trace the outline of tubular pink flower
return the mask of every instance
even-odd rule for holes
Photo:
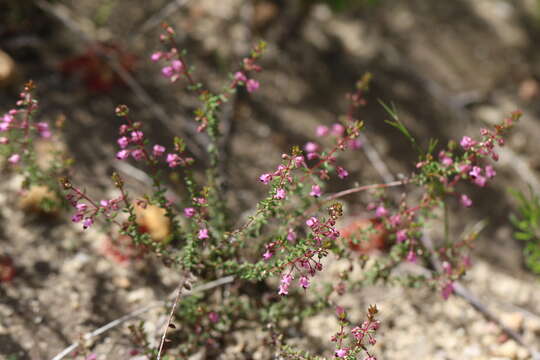
[[[349,174],[347,170],[340,166],[339,166],[336,168],[337,172],[339,178],[342,179],[346,178]]]
[[[117,151],[116,158],[119,160],[123,160],[127,158],[129,156],[130,152],[127,150],[122,150],[118,152]]]
[[[0,144],[4,145],[9,143],[9,139],[6,137],[0,137]]]
[[[193,217],[196,213],[196,209],[192,207],[189,207],[184,209],[184,215],[189,218]]]
[[[262,183],[267,184],[272,180],[272,176],[271,174],[265,173],[260,176],[259,179]]]
[[[117,142],[121,149],[122,149],[126,148],[129,144],[129,141],[127,137],[123,136],[117,140]]]
[[[144,153],[141,149],[135,149],[137,150],[133,150],[131,154],[134,159],[138,161],[139,161],[145,158]]]
[[[171,63],[171,65],[174,71],[178,72],[177,73],[181,72],[184,68],[182,61],[178,60],[173,60]]]
[[[463,194],[462,194],[460,198],[460,201],[463,206],[468,208],[472,206],[472,201],[467,195]]]
[[[304,276],[301,276],[299,280],[299,285],[305,289],[307,289],[310,285],[310,281],[308,277]]]
[[[92,217],[88,217],[84,219],[83,224],[83,229],[86,229],[93,225],[94,221]]]
[[[153,146],[153,155],[156,157],[161,157],[164,153],[166,148],[160,145],[157,144]]]
[[[416,263],[417,259],[416,253],[412,250],[410,250],[407,255],[406,260],[412,263]]]
[[[167,78],[171,78],[174,74],[175,73],[173,68],[171,67],[173,66],[165,66],[167,67],[163,67],[161,71],[162,75]]]
[[[476,145],[476,142],[469,137],[467,136],[463,136],[462,141],[461,139],[460,144],[464,150],[468,150],[475,145]]]
[[[276,194],[274,195],[274,199],[278,200],[282,200],[285,199],[286,195],[286,193],[284,189],[283,188],[279,188],[276,190]]]
[[[379,205],[376,210],[375,213],[376,216],[379,217],[384,217],[388,215],[388,211],[386,209],[383,205]]]
[[[266,250],[263,254],[262,256],[264,260],[269,260],[271,257],[272,259],[273,253],[268,250]]]
[[[290,242],[294,242],[296,240],[297,236],[295,232],[291,229],[290,228],[287,234],[287,240]]]
[[[316,127],[316,136],[321,137],[328,135],[329,131],[329,129],[328,127],[323,125],[320,125]]]
[[[209,234],[208,230],[209,229],[203,228],[199,230],[198,237],[201,240],[207,239],[209,238]]]
[[[320,197],[322,193],[321,194],[321,189],[319,185],[312,185],[311,192],[310,191],[310,196],[316,197]]]
[[[490,179],[496,176],[496,172],[491,165],[487,165],[485,168],[485,173],[487,178]]]
[[[453,282],[450,282],[443,286],[443,287],[441,290],[441,294],[445,301],[446,300],[447,300],[454,291],[454,287]]]
[[[8,158],[8,162],[14,165],[18,163],[19,162],[21,157],[20,156],[19,154],[13,154]]]
[[[245,82],[247,81],[247,78],[244,73],[240,72],[236,72],[234,75],[234,78],[236,81]]]
[[[396,233],[396,240],[398,243],[402,243],[406,241],[407,239],[407,231],[406,229],[402,229]]]
[[[258,90],[260,85],[258,81],[253,79],[249,79],[246,83],[246,87],[248,92],[251,93],[257,90]]]
[[[167,153],[166,162],[168,163],[169,167],[173,168],[179,166],[180,164],[181,159],[178,155],[173,153],[169,153],[168,155]]]
[[[309,153],[313,153],[318,151],[319,147],[316,143],[312,142],[307,142],[304,147],[304,150]]]
[[[345,127],[341,124],[340,123],[336,123],[332,125],[332,130],[331,130],[333,135],[337,136],[341,136],[343,135],[345,131]]]
[[[153,62],[157,62],[158,61],[162,58],[163,54],[162,52],[156,52],[151,55],[151,59]]]

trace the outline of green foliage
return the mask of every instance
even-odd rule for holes
[[[517,215],[513,214],[509,217],[515,228],[514,237],[519,240],[526,242],[524,249],[525,262],[530,269],[536,274],[540,274],[540,197],[530,189],[528,198],[523,192],[510,188],[510,192],[518,202],[518,206]]]

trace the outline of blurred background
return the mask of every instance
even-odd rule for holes
[[[0,107],[3,113],[11,108],[26,79],[36,81],[41,118],[51,122],[65,116],[65,147],[76,160],[75,180],[87,185],[89,191],[106,194],[111,188],[109,177],[114,169],[132,177],[139,190],[145,187],[135,168],[122,168],[114,159],[118,121],[113,114],[116,104],[128,104],[134,117],[144,123],[149,137],[170,145],[172,133],[189,139],[188,148],[202,167],[207,160],[201,155],[208,139],[196,133],[192,114],[198,101],[179,84],[171,85],[149,58],[152,52],[162,49],[158,39],[163,21],[174,27],[196,77],[217,91],[257,40],[265,40],[269,47],[261,62],[265,70],[257,76],[262,88],[249,96],[241,91],[225,109],[224,144],[228,178],[228,201],[240,212],[249,211],[265,191],[256,182],[258,175],[275,167],[281,153],[315,138],[315,126],[334,124],[346,110],[346,95],[366,71],[374,76],[361,117],[365,124],[365,149],[348,155],[345,162],[351,175],[349,184],[331,184],[330,190],[339,190],[358,182],[364,184],[384,181],[365,151],[377,152],[393,177],[413,172],[416,156],[408,141],[383,121],[388,117],[378,100],[394,103],[404,123],[424,146],[434,137],[443,145],[464,135],[477,136],[481,127],[495,124],[517,108],[525,114],[502,152],[493,186],[483,189],[466,188],[476,206],[467,211],[455,208],[451,228],[457,235],[484,219],[488,224],[477,241],[474,253],[476,265],[470,279],[479,294],[506,315],[509,322],[532,343],[540,341],[540,306],[534,299],[540,296],[537,280],[524,265],[523,242],[515,239],[509,217],[518,206],[507,189],[540,192],[540,121],[540,2],[536,0],[401,1],[379,0],[260,0],[252,1],[230,0],[81,0],[75,1],[5,0],[0,3]],[[167,288],[132,294],[149,286],[149,280],[130,281],[124,288],[116,286],[130,276],[108,264],[89,269],[88,260],[75,249],[76,230],[58,225],[53,231],[45,224],[31,223],[7,208],[14,200],[9,182],[0,186],[2,209],[0,220],[0,247],[19,261],[24,281],[9,289],[0,288],[0,355],[23,354],[15,359],[45,359],[69,343],[68,329],[85,330],[123,313],[131,298],[161,297]],[[459,299],[437,304],[427,290],[421,297],[403,289],[377,289],[365,302],[381,304],[387,320],[378,354],[384,359],[527,358],[527,352],[506,338]],[[54,301],[57,286],[65,286],[65,291],[76,286],[81,319],[61,316],[61,301]],[[324,335],[314,333],[307,336],[322,351],[330,346]],[[361,198],[349,202],[350,214],[361,214],[366,205]],[[34,320],[43,305],[48,303],[47,326]],[[70,257],[61,268],[53,259]],[[29,245],[37,246],[35,255],[26,253]],[[124,292],[99,297],[106,290]],[[43,241],[43,237],[64,239],[59,242]],[[118,283],[109,290],[110,277]],[[85,247],[92,248],[92,240],[87,238]],[[308,330],[321,326],[307,324]]]

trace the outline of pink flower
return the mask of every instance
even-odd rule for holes
[[[303,277],[300,277],[299,282],[300,286],[306,289],[309,287],[310,283],[309,279],[305,276],[301,276]]]
[[[474,181],[475,184],[480,187],[484,187],[487,181],[487,179],[486,178],[482,176],[479,176],[475,178]]]
[[[2,117],[2,121],[5,123],[9,123],[8,124],[12,122],[14,118],[11,114],[7,113]]]
[[[193,217],[196,213],[196,212],[195,208],[191,207],[189,207],[184,209],[184,215],[189,218]]]
[[[276,190],[276,194],[274,195],[274,199],[278,200],[282,200],[285,199],[286,195],[286,193],[284,189],[283,188],[279,188]]]
[[[379,205],[376,210],[375,213],[376,216],[379,217],[384,217],[388,215],[388,211],[386,209],[383,205]]]
[[[246,84],[247,91],[250,93],[251,93],[257,90],[258,89],[260,85],[258,81],[253,79],[249,79]]]
[[[312,142],[307,142],[304,147],[304,150],[309,153],[317,152],[319,148],[319,147],[316,143]]]
[[[272,180],[272,176],[271,174],[265,173],[260,176],[259,179],[262,183],[267,184]]]
[[[449,262],[445,261],[442,264],[443,271],[448,275],[451,275],[452,271],[452,266]]]
[[[355,150],[360,149],[363,145],[362,141],[358,138],[354,139],[352,139],[347,142],[347,145],[350,149]]]
[[[213,311],[208,314],[208,316],[209,320],[213,323],[217,323],[219,320],[219,314],[217,314],[217,313]]]
[[[129,151],[127,150],[120,150],[122,151],[117,152],[116,157],[118,160],[122,160],[126,159],[129,155]]]
[[[290,228],[287,234],[287,240],[290,242],[294,242],[296,240],[297,236],[295,232],[291,229]]]
[[[10,124],[5,122],[1,122],[3,123],[0,123],[0,132],[4,132],[8,130]]]
[[[318,224],[318,219],[314,217],[309,218],[306,222],[306,225],[310,227],[311,228],[312,228]]]
[[[467,136],[463,136],[462,141],[461,139],[460,144],[464,150],[468,150],[475,145],[476,145],[476,142],[469,137]]]
[[[127,137],[123,136],[117,140],[118,145],[123,149],[127,147],[129,143],[129,141]]]
[[[137,150],[133,150],[131,154],[134,159],[138,161],[144,159],[144,154],[143,150],[139,149],[135,149]]]
[[[443,286],[443,287],[441,290],[441,294],[445,301],[446,300],[447,300],[454,291],[454,287],[453,282],[450,282]]]
[[[84,219],[83,224],[83,229],[86,229],[93,225],[94,222],[93,219],[94,218],[88,217]]]
[[[483,169],[477,166],[474,166],[470,172],[469,173],[470,176],[474,178],[481,176],[482,170]]]
[[[131,132],[131,140],[134,142],[139,142],[143,140],[144,134],[142,131],[135,131]]]
[[[151,55],[151,59],[153,62],[157,62],[158,61],[162,58],[163,54],[164,53],[158,52],[156,52]]]
[[[394,214],[396,215],[392,215],[389,219],[390,224],[392,227],[396,227],[400,225],[401,221],[401,216],[398,214]]]
[[[88,205],[84,203],[80,203],[76,205],[76,209],[81,212],[82,212],[86,211],[88,206],[86,206]]]
[[[313,160],[319,158],[319,155],[317,153],[313,152],[309,152],[307,155],[307,159],[309,160]]]
[[[39,133],[42,138],[49,138],[51,137],[51,133],[49,128],[49,124],[45,122],[38,122],[36,125],[37,129]]]
[[[346,349],[339,349],[335,351],[335,356],[339,358],[342,358],[346,356],[348,352]]]
[[[406,241],[407,239],[407,231],[406,229],[402,229],[396,233],[396,240],[398,243],[402,243]]]
[[[208,230],[209,229],[203,228],[199,230],[198,237],[201,240],[207,239],[209,238],[209,234]]]
[[[321,195],[321,189],[319,185],[312,185],[311,192],[310,191],[310,196],[316,197],[320,197]]]
[[[80,222],[83,218],[83,214],[81,213],[77,213],[73,215],[71,219],[72,221],[72,222],[76,223]]]
[[[468,208],[472,206],[472,201],[467,195],[463,194],[462,194],[460,198],[460,201],[463,206]]]
[[[337,136],[342,136],[345,130],[345,127],[342,125],[338,123],[336,123],[332,125],[332,134],[336,135]]]
[[[485,168],[485,173],[488,179],[490,179],[496,176],[496,172],[491,165],[487,165]]]
[[[181,72],[184,68],[182,61],[178,60],[173,60],[171,63],[171,65],[174,71],[178,72],[177,73]]]
[[[8,162],[12,164],[16,164],[20,161],[20,157],[21,158],[19,154],[14,154],[12,155],[8,158]]]
[[[241,72],[236,72],[234,75],[234,79],[237,81],[245,82],[247,81],[247,77]]]
[[[267,249],[263,254],[262,256],[264,260],[269,260],[271,257],[272,259],[273,253],[271,252]]]
[[[298,167],[305,165],[305,161],[303,156],[301,155],[294,157],[295,166]]]
[[[153,155],[156,157],[161,157],[164,153],[166,148],[160,145],[157,144],[153,146]]]
[[[336,169],[338,176],[341,179],[343,179],[349,175],[348,171],[342,167],[340,166],[339,165]]]
[[[413,250],[410,250],[407,255],[406,260],[412,263],[416,263],[417,259],[416,254]]]
[[[173,168],[179,166],[180,164],[181,159],[177,154],[169,153],[168,155],[167,153],[166,162],[168,163],[169,167]]]
[[[172,66],[167,66],[162,68],[161,72],[164,77],[169,78],[173,76],[174,74],[174,70]]]
[[[316,136],[321,137],[328,135],[329,131],[329,129],[328,127],[323,125],[320,125],[316,127]]]

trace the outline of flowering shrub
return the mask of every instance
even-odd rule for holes
[[[471,183],[479,187],[488,186],[497,173],[487,160],[498,161],[496,147],[504,145],[504,135],[521,116],[517,111],[493,129],[481,129],[479,138],[464,136],[458,143],[451,142],[436,153],[437,142],[433,141],[424,150],[400,120],[395,109],[383,104],[391,118],[388,123],[400,131],[419,152],[419,159],[411,175],[394,182],[359,186],[331,194],[324,192],[329,179],[341,180],[350,177],[345,165],[338,158],[344,151],[358,151],[362,146],[359,136],[365,124],[357,118],[358,110],[366,103],[365,94],[369,87],[370,76],[366,75],[357,83],[355,92],[347,96],[349,108],[343,121],[329,127],[321,125],[314,129],[315,137],[326,140],[293,147],[276,162],[276,167],[261,174],[258,179],[268,192],[241,226],[223,197],[220,163],[220,109],[240,87],[253,94],[261,87],[256,74],[263,70],[258,61],[265,49],[265,43],[257,44],[218,94],[214,93],[198,81],[186,58],[186,53],[176,43],[174,30],[166,25],[160,39],[165,49],[151,54],[151,60],[162,65],[161,74],[172,83],[187,84],[187,89],[197,95],[201,105],[195,112],[197,131],[207,134],[210,141],[207,150],[210,161],[203,182],[196,181],[190,166],[195,162],[181,138],[175,137],[170,144],[154,142],[145,135],[145,126],[123,105],[117,106],[118,132],[116,160],[136,162],[152,178],[152,190],[145,194],[130,194],[126,188],[124,179],[117,173],[111,174],[117,195],[107,199],[96,199],[70,180],[64,161],[43,172],[35,163],[35,154],[32,150],[33,137],[51,138],[51,131],[45,123],[32,121],[37,106],[31,83],[24,88],[18,107],[4,115],[0,130],[3,135],[0,149],[10,165],[23,172],[29,184],[47,185],[53,191],[60,191],[48,179],[61,177],[60,184],[72,212],[71,220],[86,230],[98,221],[108,226],[110,233],[129,240],[136,256],[153,253],[167,266],[172,266],[198,281],[207,282],[231,275],[236,279],[227,296],[218,301],[209,293],[193,295],[180,299],[173,321],[183,325],[177,331],[181,340],[171,351],[185,357],[203,346],[217,352],[219,339],[226,338],[240,321],[252,327],[265,325],[270,333],[269,345],[284,358],[314,358],[309,354],[296,350],[283,341],[284,328],[327,308],[336,308],[339,328],[331,340],[337,344],[333,357],[351,359],[376,359],[367,345],[375,345],[380,322],[374,318],[378,308],[370,306],[365,322],[351,328],[344,309],[332,299],[363,284],[346,272],[336,281],[327,282],[320,274],[335,259],[347,259],[352,267],[362,267],[368,281],[385,281],[396,278],[391,270],[403,262],[426,265],[436,259],[443,265],[429,276],[410,275],[401,280],[411,285],[423,283],[438,289],[445,300],[452,295],[454,282],[462,276],[470,265],[468,249],[475,234],[457,239],[448,232],[448,203],[455,202],[466,208],[473,206],[473,199],[462,190],[462,183]],[[367,226],[344,237],[339,223],[344,211],[340,198],[364,191],[373,191],[367,209],[373,213]],[[432,247],[426,245],[424,223],[434,218],[438,208],[443,209],[444,238]],[[365,253],[358,259],[356,247],[369,240],[374,232],[384,238],[384,253],[367,266],[363,260],[372,253]],[[173,201],[166,196],[166,175],[169,171],[178,174],[189,196],[179,201]],[[160,358],[163,346],[158,349],[149,347],[142,327],[131,327],[134,341],[149,358]],[[152,231],[147,219],[150,215],[160,218],[159,235]],[[399,198],[386,190],[403,186],[406,190]],[[413,185],[421,190],[421,197],[406,196]],[[249,282],[260,284],[260,289],[255,293],[250,289]]]

